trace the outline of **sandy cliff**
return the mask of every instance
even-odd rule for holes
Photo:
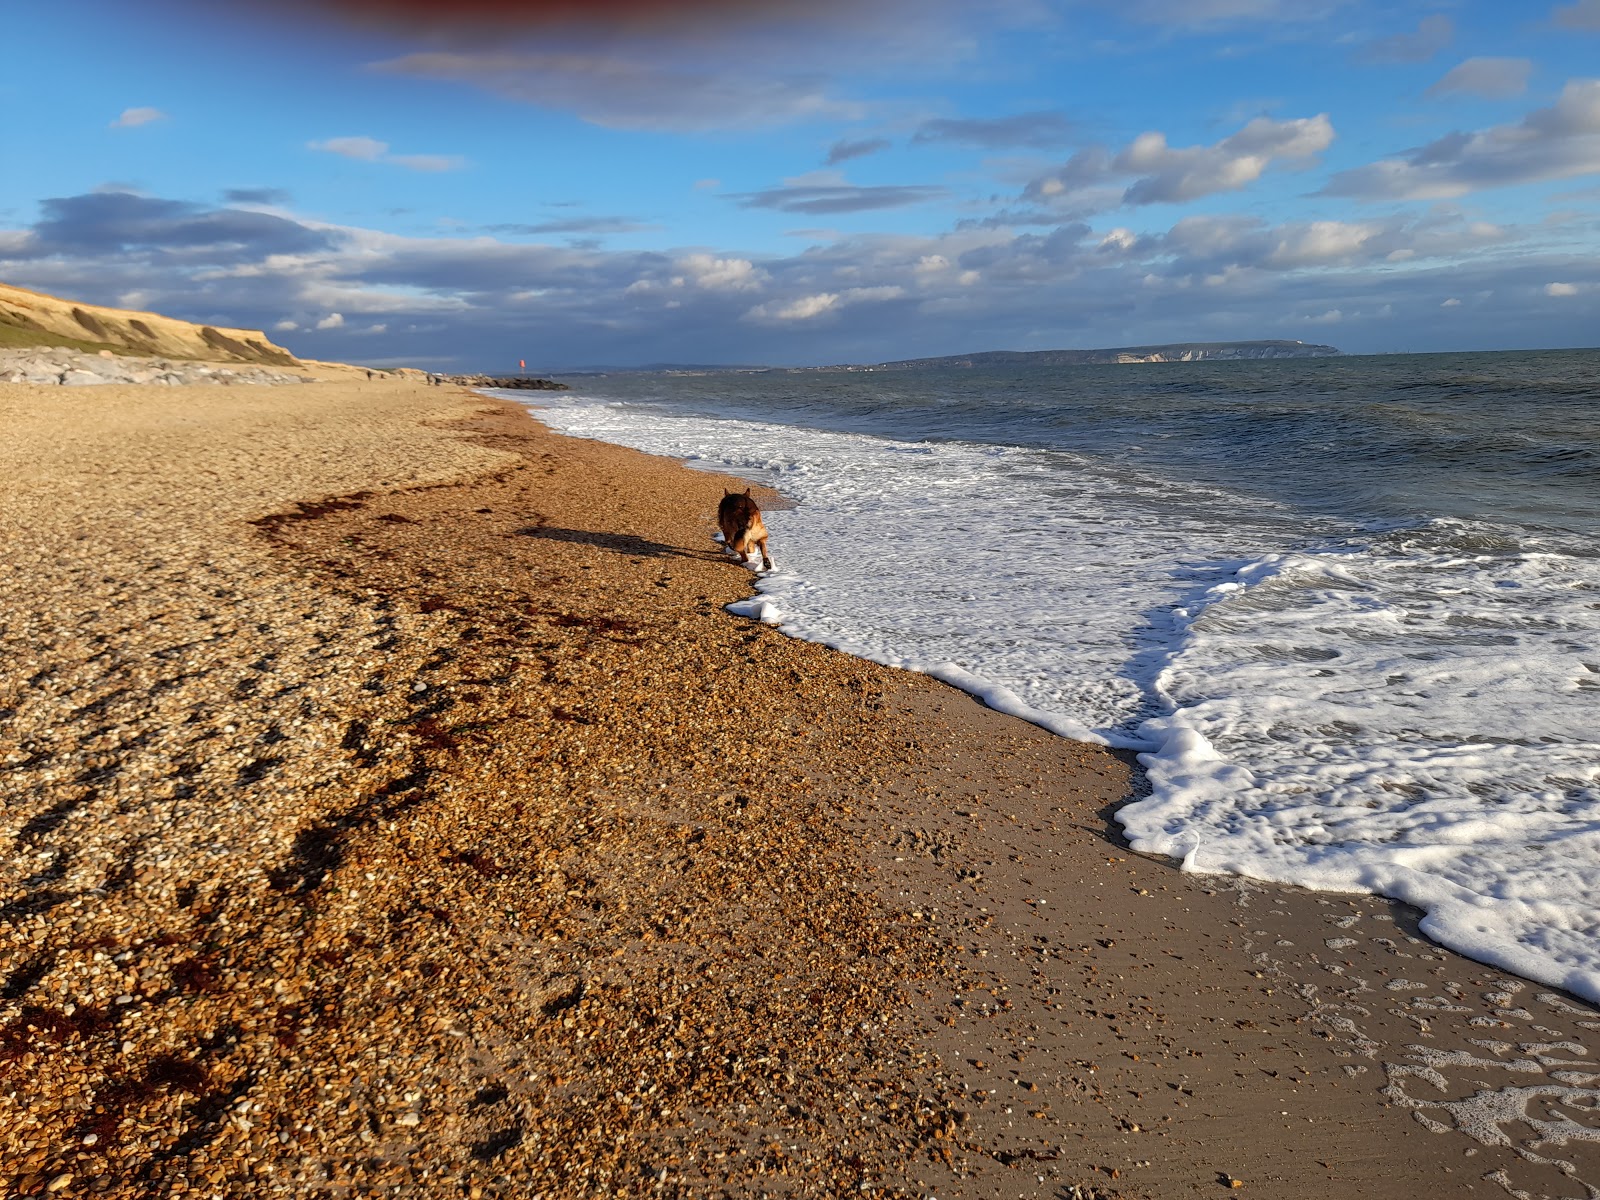
[[[0,344],[25,345],[62,345],[213,362],[244,362],[289,367],[301,365],[294,355],[258,331],[200,325],[151,313],[84,304],[0,283]]]

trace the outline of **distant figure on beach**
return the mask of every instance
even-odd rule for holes
[[[366,376],[369,382],[373,379],[373,374],[372,370],[368,369],[366,371]]]
[[[763,569],[772,570],[773,564],[768,554],[767,543],[768,535],[758,506],[747,489],[742,493],[725,493],[718,507],[718,524],[723,536],[725,546],[738,556],[741,563],[748,563],[750,549],[760,547]]]

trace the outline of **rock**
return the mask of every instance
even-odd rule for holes
[[[481,374],[444,376],[445,381],[462,386],[480,388],[489,388],[509,390],[570,390],[568,385],[551,380],[524,376],[506,377],[494,377]]]
[[[108,384],[180,385],[193,383],[275,385],[313,382],[310,377],[260,368],[230,369],[163,359],[117,356],[106,350],[91,354],[63,348],[43,348],[0,352],[0,382],[76,386]]]

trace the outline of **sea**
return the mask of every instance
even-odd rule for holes
[[[1424,910],[1423,932],[1453,950],[1600,1003],[1600,351],[1575,350],[1061,367],[625,374],[571,378],[572,392],[538,394],[539,418],[563,432],[644,450],[773,485],[794,503],[767,516],[775,568],[754,577],[756,596],[733,611],[871,660],[931,674],[1058,734],[1138,751],[1149,788],[1115,814],[1134,849],[1173,857],[1185,871],[1234,874],[1324,890],[1380,893]]]

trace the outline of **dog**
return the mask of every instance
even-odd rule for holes
[[[759,508],[747,489],[742,493],[725,493],[719,505],[717,517],[725,547],[737,554],[741,563],[748,563],[750,550],[756,547],[760,549],[764,569],[770,570],[774,567],[768,553],[767,542],[768,535]]]

